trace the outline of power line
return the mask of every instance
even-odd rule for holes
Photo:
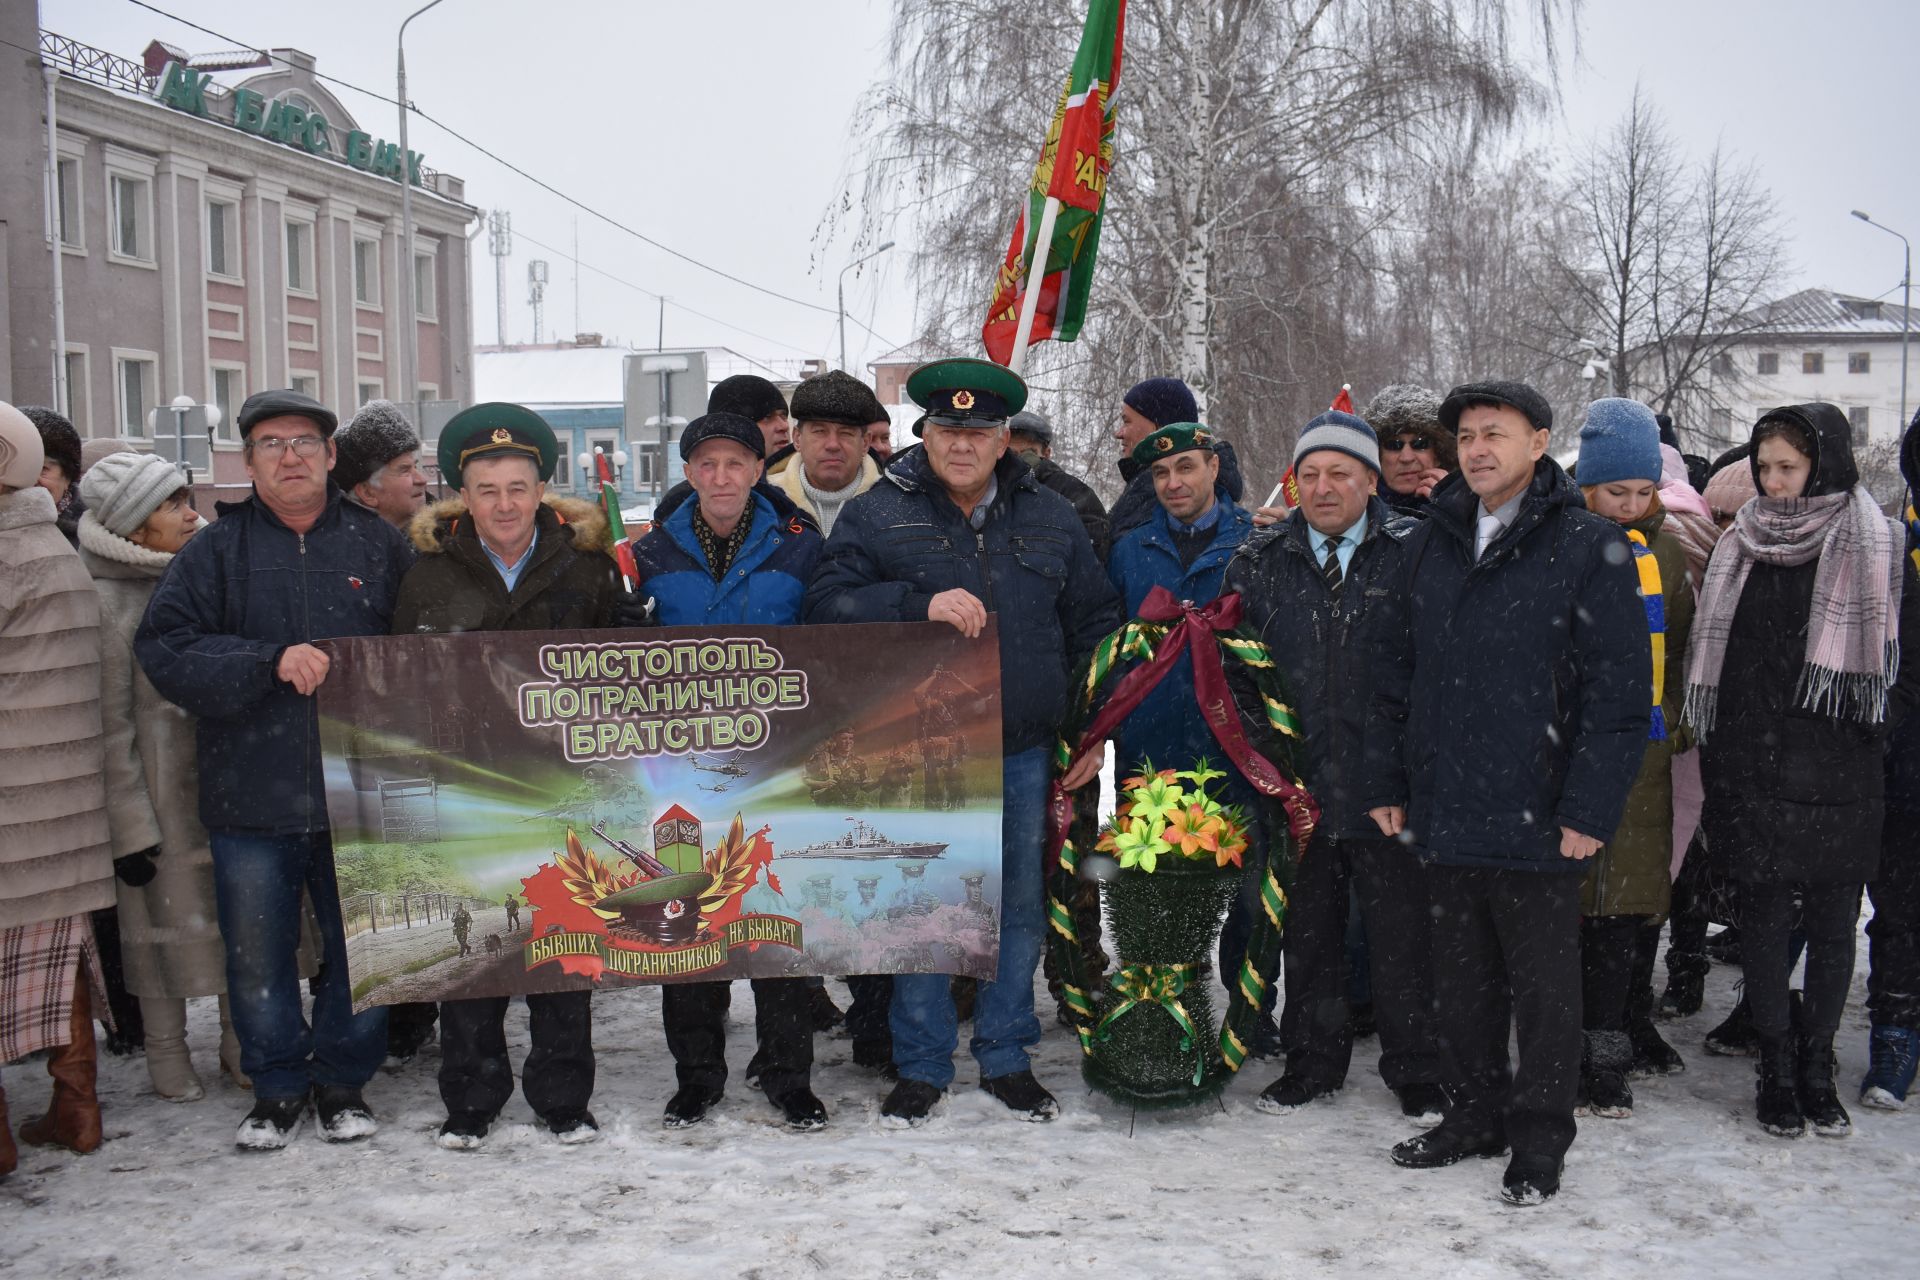
[[[749,289],[791,304],[837,317],[837,309],[787,295],[692,257],[659,241],[545,182],[431,115],[410,104],[404,108],[484,156],[564,202],[670,256]],[[254,45],[182,17],[144,0],[127,0],[135,5],[232,45],[239,46],[276,62],[287,63]],[[401,106],[397,99],[330,75],[313,71],[315,78],[347,88],[390,106]],[[856,323],[882,342],[890,341],[854,317]]]

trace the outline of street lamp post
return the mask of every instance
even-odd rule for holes
[[[1908,389],[1908,348],[1910,333],[1911,246],[1906,236],[1873,220],[1867,213],[1856,209],[1851,211],[1853,217],[1899,238],[1903,244],[1903,283],[1901,402],[1898,431],[1904,431],[1907,425]]]
[[[411,190],[412,184],[412,167],[408,141],[408,103],[404,49],[404,33],[410,22],[443,1],[430,0],[405,19],[400,26],[396,44],[397,52],[396,98],[399,112],[399,144],[401,161],[403,252],[399,271],[401,319],[404,337],[399,355],[402,402],[413,404],[416,431],[420,428],[421,407],[418,400],[416,300],[414,296],[415,278]]]
[[[848,271],[894,247],[895,241],[888,241],[879,245],[876,249],[842,268],[837,283],[839,347],[839,367],[845,372],[847,365],[845,330],[844,278]]]

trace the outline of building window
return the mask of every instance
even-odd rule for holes
[[[1710,417],[1711,428],[1715,436],[1720,439],[1730,439],[1733,433],[1732,414],[1730,408],[1716,407],[1711,410]]]
[[[665,472],[661,462],[662,457],[660,445],[656,442],[649,444],[637,443],[629,445],[629,453],[632,460],[630,487],[637,491],[651,488],[658,483]]]
[[[110,177],[112,212],[112,251],[118,256],[143,261],[152,260],[150,225],[150,183],[143,179],[115,174]]]
[[[318,375],[309,373],[293,373],[290,379],[291,389],[300,394],[304,395],[318,400],[319,382]]]
[[[1868,374],[1871,370],[1871,352],[1855,352],[1848,355],[1848,374]]]
[[[1802,354],[1802,373],[1810,375],[1820,375],[1824,373],[1824,352],[1807,352]]]
[[[157,380],[157,358],[147,354],[134,355],[115,355],[115,380],[118,432],[121,436],[133,439],[144,439],[147,435],[147,416],[154,403]]]
[[[90,398],[87,377],[87,361],[85,352],[70,349],[65,352],[65,372],[67,407],[67,416],[83,439],[90,436],[89,419]]]
[[[371,381],[360,381],[357,385],[357,406],[363,406],[373,400],[382,398],[382,388],[380,383]]]
[[[379,245],[377,241],[366,239],[355,239],[353,243],[353,260],[354,294],[356,302],[370,306],[378,306],[380,301]]]
[[[241,276],[238,234],[238,205],[228,201],[210,200],[207,205],[208,252],[207,269],[210,275],[236,279]]]
[[[1855,443],[1862,443],[1869,439],[1870,413],[1868,406],[1855,406],[1848,409],[1851,439]]]
[[[84,247],[81,163],[79,157],[63,157],[58,161],[56,171],[59,237],[62,245],[75,248]]]
[[[1760,353],[1757,358],[1757,373],[1761,375],[1777,375],[1779,371],[1779,358],[1778,353]]]
[[[416,317],[422,319],[434,319],[437,315],[437,302],[435,286],[435,258],[429,254],[416,254],[414,265],[414,302]]]
[[[315,290],[315,280],[313,264],[313,249],[314,227],[312,223],[288,221],[286,225],[286,285],[289,290],[312,294]]]
[[[1729,353],[1720,353],[1713,357],[1711,365],[1711,372],[1717,376],[1731,376],[1733,372],[1733,356]]]
[[[211,402],[220,409],[221,419],[216,434],[221,440],[232,441],[239,439],[233,423],[245,399],[245,372],[243,366],[233,365],[213,366],[210,372]]]

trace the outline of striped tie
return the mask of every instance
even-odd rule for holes
[[[1322,566],[1323,574],[1332,601],[1337,605],[1340,599],[1344,582],[1344,575],[1339,558],[1339,552],[1345,541],[1344,537],[1330,537],[1325,542],[1325,555]]]

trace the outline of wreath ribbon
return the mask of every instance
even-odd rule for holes
[[[1138,964],[1123,966],[1111,980],[1110,987],[1118,1001],[1099,1023],[1096,1034],[1100,1040],[1110,1040],[1112,1023],[1135,1008],[1150,1004],[1160,1006],[1175,1020],[1182,1032],[1180,1051],[1196,1053],[1196,1065],[1192,1082],[1196,1087],[1202,1084],[1206,1071],[1206,1055],[1197,1051],[1198,1029],[1180,999],[1197,968],[1193,963],[1170,964]]]

